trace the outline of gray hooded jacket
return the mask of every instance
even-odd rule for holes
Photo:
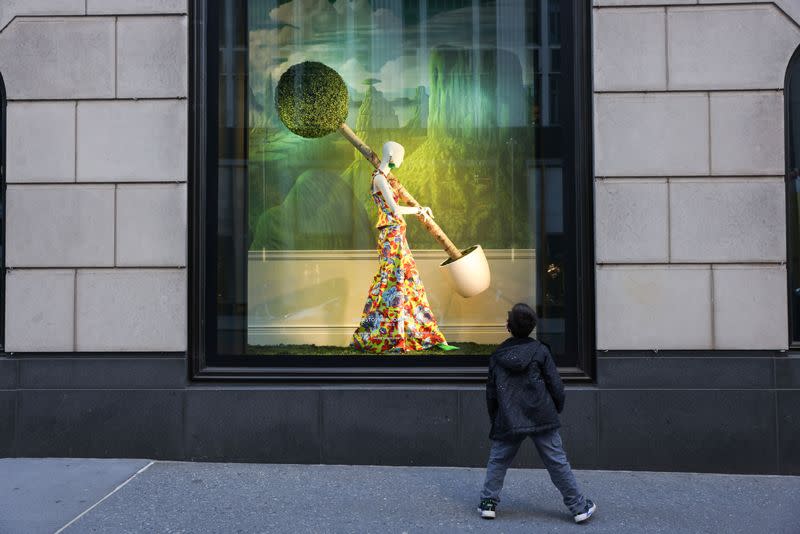
[[[508,439],[516,435],[534,433],[561,427],[559,414],[563,409],[565,397],[563,384],[549,350],[545,345],[532,338],[509,338],[498,347],[490,358],[486,392],[487,406],[492,424],[490,434],[491,439],[499,440]]]

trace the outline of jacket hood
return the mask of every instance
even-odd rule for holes
[[[499,349],[496,354],[496,363],[512,372],[520,372],[526,369],[531,362],[535,352],[536,345],[533,343],[526,343],[522,344],[516,344]]]

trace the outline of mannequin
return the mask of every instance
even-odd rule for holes
[[[370,287],[359,325],[353,335],[352,344],[355,348],[369,352],[408,352],[424,350],[437,346],[450,348],[440,330],[431,309],[417,268],[406,239],[406,223],[403,215],[417,215],[434,218],[429,207],[400,206],[398,195],[391,187],[386,176],[393,169],[400,167],[404,158],[404,148],[398,143],[390,141],[383,145],[381,162],[372,176],[372,197],[379,209],[377,226],[378,234],[379,269]]]

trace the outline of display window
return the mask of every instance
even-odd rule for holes
[[[416,366],[432,377],[444,370],[454,377],[477,371],[497,344],[507,338],[506,312],[518,301],[531,305],[540,317],[533,335],[550,345],[559,365],[587,377],[591,332],[590,231],[591,193],[588,64],[588,9],[561,0],[383,0],[227,0],[195,3],[193,120],[193,250],[192,275],[193,348],[200,356],[196,372],[247,367],[267,376],[279,368],[278,376],[318,374],[320,368],[371,370],[384,377]]]

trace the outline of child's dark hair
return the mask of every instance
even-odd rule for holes
[[[538,320],[536,313],[530,306],[524,303],[516,303],[508,313],[507,325],[509,330],[513,336],[523,338],[528,337],[535,327]]]

